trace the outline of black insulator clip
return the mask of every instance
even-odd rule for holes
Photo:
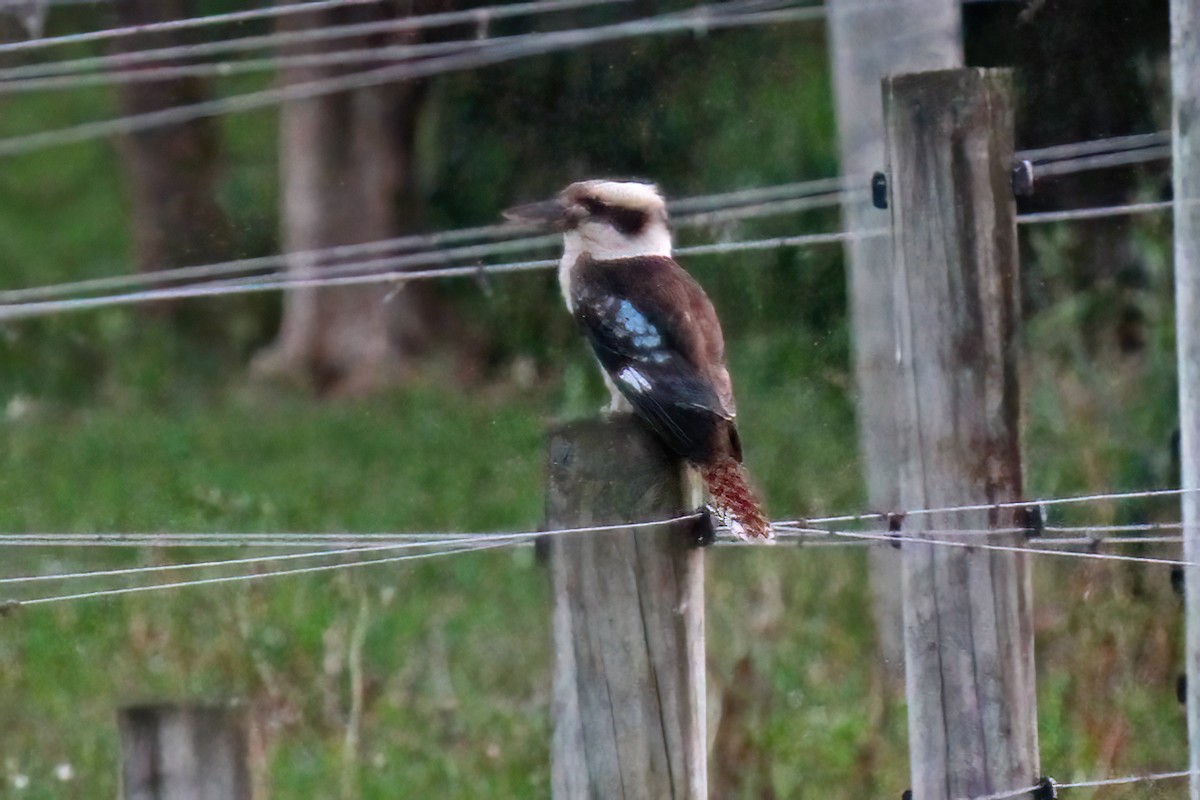
[[[1173,565],[1170,570],[1170,582],[1175,593],[1182,597],[1185,593],[1185,574],[1183,565]]]
[[[708,547],[716,541],[716,525],[711,510],[706,506],[697,511],[695,518],[691,520],[688,529],[688,544],[693,547]]]
[[[888,180],[886,174],[882,172],[877,172],[872,175],[870,184],[872,203],[875,208],[883,210],[889,208],[888,197]]]
[[[1033,163],[1028,160],[1017,160],[1012,167],[1012,187],[1015,197],[1027,197],[1034,195],[1035,185],[1035,173]]]
[[[1028,505],[1017,509],[1015,515],[1017,526],[1021,528],[1026,538],[1038,538],[1044,533],[1045,523],[1041,507],[1037,505]]]
[[[1049,776],[1043,776],[1031,793],[1031,797],[1035,800],[1057,800],[1058,796],[1058,788],[1057,784],[1053,778]]]
[[[900,549],[902,542],[898,536],[902,531],[903,524],[906,517],[906,512],[890,512],[885,515],[888,532],[895,535],[890,543],[895,549]]]
[[[1178,703],[1185,706],[1187,705],[1187,676],[1185,672],[1178,675],[1176,683],[1176,695]]]
[[[913,800],[913,794],[911,789],[907,789],[902,792],[902,800]]]

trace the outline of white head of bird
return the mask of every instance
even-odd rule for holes
[[[558,273],[561,289],[568,306],[572,307],[571,290],[574,268],[581,255],[600,262],[648,256],[671,257],[672,244],[665,201],[655,184],[643,182],[598,179],[572,183],[551,200],[517,207],[504,212],[505,217],[514,221],[546,227],[563,232],[564,250]]]
[[[551,200],[519,207],[505,212],[505,216],[515,221],[547,225],[564,233],[564,262],[585,254],[598,261],[602,261],[652,255],[671,256],[671,236],[668,227],[665,201],[654,184],[634,181],[588,180],[572,183]]]

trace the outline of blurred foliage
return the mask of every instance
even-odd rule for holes
[[[178,320],[125,307],[0,325],[0,530],[487,530],[536,527],[541,509],[542,434],[549,419],[593,413],[605,392],[565,313],[552,275],[540,273],[438,284],[486,349],[483,371],[440,353],[404,392],[352,405],[325,404],[244,385],[244,364],[275,332],[278,297],[195,301]],[[546,797],[550,650],[546,577],[528,549],[313,576],[31,608],[0,620],[0,721],[0,777],[0,797],[85,798],[115,795],[115,705],[148,698],[244,697],[257,719],[258,776],[277,798],[337,796],[348,775],[362,797]],[[598,175],[653,177],[673,197],[837,174],[823,28],[807,25],[637,40],[441,77],[432,82],[420,139],[424,207],[409,228],[432,230],[493,222],[502,207],[547,195],[573,179]],[[718,763],[729,798],[897,797],[907,783],[902,697],[874,652],[861,550],[777,548],[770,552],[719,551],[710,560],[708,641],[714,709],[743,736],[737,763]],[[1024,432],[1030,495],[1169,485],[1177,480],[1169,443],[1176,419],[1169,225],[1162,219],[1025,227]],[[728,334],[748,459],[779,517],[860,508],[841,250],[826,247],[691,260],[689,266],[714,297]],[[1044,770],[1062,781],[1182,765],[1183,718],[1173,698],[1180,643],[1177,605],[1163,569],[1036,561],[1040,725]],[[1164,128],[1162,9],[1150,3],[1050,0],[1036,4],[974,3],[967,8],[968,54],[974,63],[1018,63],[1022,146]],[[124,273],[130,248],[125,194],[113,143],[101,140],[5,159],[0,175],[0,288],[15,288]],[[275,116],[269,110],[224,118],[226,171],[221,200],[238,230],[232,258],[276,252],[278,189]],[[112,113],[109,92],[0,96],[0,137],[75,124]],[[194,560],[225,553],[91,550],[5,552],[3,574]],[[1031,209],[1159,194],[1163,175],[1146,169],[1053,183],[1028,203]],[[344,753],[352,631],[365,618],[362,751]],[[683,242],[835,229],[835,212],[686,233]],[[1136,522],[1172,517],[1170,502],[1076,508],[1055,521]],[[687,5],[645,1],[557,15],[563,27]],[[102,6],[55,8],[50,33],[104,26]],[[265,87],[270,78],[232,78],[220,84],[223,94]],[[528,31],[528,22],[495,22],[493,34]],[[203,11],[231,10],[241,2],[204,0]],[[54,58],[98,52],[82,45],[54,52]],[[38,590],[70,592],[80,584],[46,583]],[[29,776],[29,788],[13,795],[15,775]]]
[[[770,184],[836,173],[830,129],[832,117],[822,31],[818,25],[633,40],[442,77],[432,84],[418,149],[426,204],[420,219],[405,221],[406,228],[434,229],[492,222],[508,204],[549,194],[572,180],[602,174],[653,177],[673,196]],[[136,394],[159,397],[161,383],[219,386],[239,379],[244,360],[271,337],[279,311],[277,296],[193,301],[182,323],[154,330],[147,349],[128,339],[146,328],[145,315],[125,308],[5,326],[6,340],[0,340],[0,390],[71,403],[106,396],[115,381]],[[6,287],[18,288],[125,272],[130,245],[124,195],[113,143],[101,140],[10,159],[0,182],[0,234],[0,270]],[[732,325],[764,330],[813,314],[826,331],[841,325],[840,281],[823,280],[840,272],[838,248],[828,247],[799,256],[770,254],[706,260],[714,296],[727,299]],[[547,272],[496,281],[447,283],[436,287],[466,309],[493,367],[530,355],[541,364],[557,363],[564,349],[578,348],[568,316],[529,314],[528,308],[559,307],[558,285]],[[277,160],[274,117],[267,111],[224,118],[226,177],[221,200],[237,229],[235,258],[262,255],[276,251]],[[0,113],[0,136],[73,124],[104,115],[112,103],[106,92],[82,91],[8,98],[4,101],[18,113]],[[630,15],[621,5],[557,15],[562,24],[611,21]],[[735,225],[718,232],[729,237],[795,229],[794,219],[784,224]],[[122,374],[121,360],[138,348],[151,360],[136,375]],[[265,79],[238,78],[222,88],[230,93],[263,88]],[[801,273],[810,286],[838,286],[805,302],[795,279]],[[198,381],[193,359],[178,356],[205,351],[211,369]],[[496,35],[526,30],[516,20],[497,23]],[[836,214],[823,214],[803,222],[836,226]],[[47,247],[45,230],[67,229]],[[162,337],[184,339],[178,346],[161,344]],[[747,261],[764,267],[739,269]]]

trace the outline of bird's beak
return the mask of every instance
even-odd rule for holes
[[[566,205],[559,197],[550,200],[518,206],[504,211],[503,215],[505,219],[515,222],[556,230],[564,230],[567,225],[568,210]]]

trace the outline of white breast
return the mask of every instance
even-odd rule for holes
[[[671,257],[672,245],[670,233],[664,224],[652,225],[635,237],[624,236],[606,224],[585,223],[575,230],[567,231],[564,235],[564,250],[558,273],[561,291],[569,310],[574,311],[571,292],[574,268],[580,256],[586,254],[595,261],[604,261],[646,256],[660,256]]]
[[[564,238],[564,252],[558,267],[558,277],[561,291],[569,311],[574,314],[574,308],[571,291],[575,264],[582,252],[582,243],[579,237],[568,234]]]

